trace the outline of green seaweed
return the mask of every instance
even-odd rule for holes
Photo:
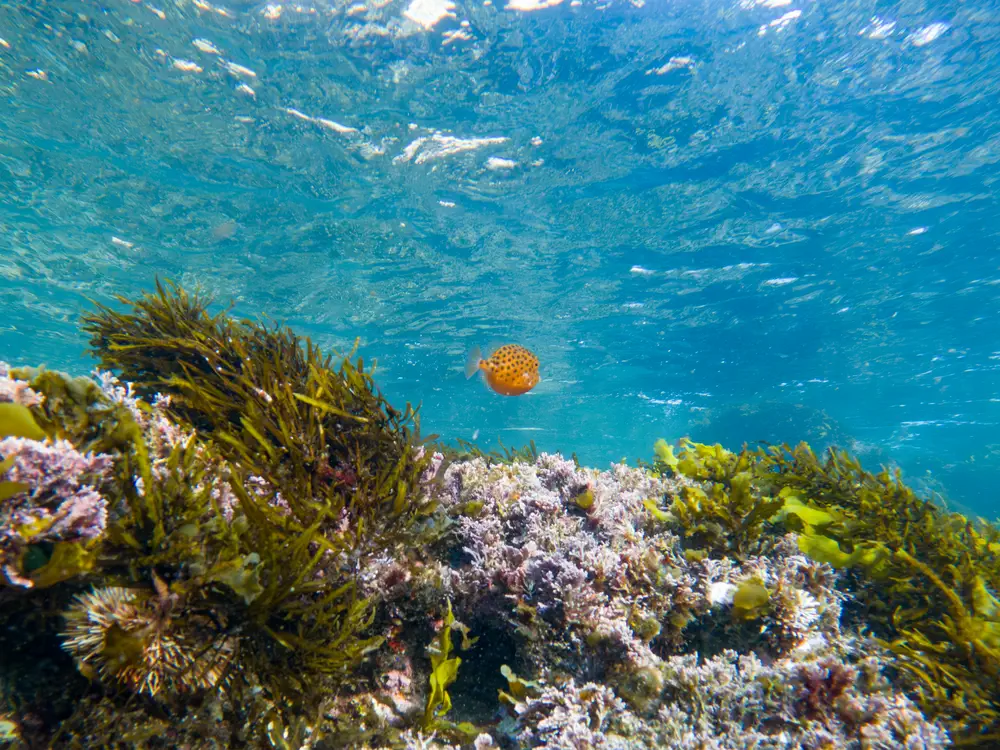
[[[15,458],[11,457],[6,459],[0,460],[0,503],[14,496],[30,489],[30,485],[26,483],[1,479],[5,474],[13,465]],[[0,431],[0,438],[7,437]]]
[[[770,599],[771,593],[759,580],[741,582],[733,596],[732,609],[733,617],[738,620],[753,620],[758,619],[766,613]]]
[[[99,386],[91,379],[81,376],[74,377],[61,372],[40,367],[11,368],[10,376],[33,384],[33,389],[45,396],[42,404],[31,407],[32,416],[48,436],[68,440],[81,452],[111,453],[131,449],[138,435],[137,428],[128,410],[107,398]]]
[[[454,649],[451,630],[458,630],[462,636],[461,649],[466,649],[473,645],[479,638],[469,638],[469,628],[455,619],[449,599],[447,603],[447,610],[441,621],[440,629],[433,641],[428,647],[431,665],[429,680],[429,690],[423,717],[423,728],[465,744],[479,734],[480,729],[469,722],[453,722],[445,718],[452,708],[452,700],[448,689],[457,679],[462,659],[452,655]]]
[[[431,509],[428,503],[416,502],[415,485],[428,460],[418,457],[419,421],[417,412],[408,405],[402,413],[389,405],[377,390],[361,358],[352,363],[353,351],[335,368],[330,355],[324,355],[307,339],[301,339],[287,328],[271,328],[206,312],[209,302],[178,287],[157,285],[157,293],[134,301],[122,299],[133,311],[121,313],[102,307],[83,321],[102,367],[116,370],[146,399],[158,393],[171,395],[170,412],[212,440],[224,457],[282,489],[298,521],[311,524],[321,512],[333,517],[346,508],[369,534],[378,526],[396,529]]]
[[[575,505],[585,511],[590,510],[593,506],[595,501],[595,497],[591,487],[587,487],[586,489],[574,496],[571,500]]]
[[[677,472],[679,467],[679,461],[674,452],[672,446],[663,439],[658,439],[654,445],[654,452],[655,458],[653,467],[663,473],[665,469],[673,472]]]
[[[852,568],[863,583],[851,591],[865,617],[865,625],[893,655],[904,685],[926,714],[945,722],[957,746],[988,746],[1000,740],[1000,603],[993,592],[1000,590],[1000,528],[981,519],[973,520],[920,497],[904,483],[898,471],[867,472],[855,457],[832,448],[821,459],[806,444],[774,446],[731,453],[720,447],[699,445],[684,440],[675,469],[657,459],[650,469],[661,474],[678,474],[682,481],[668,518],[695,547],[706,545],[713,553],[737,556],[769,537],[795,531],[801,552],[837,568]],[[767,601],[763,590],[746,591],[746,606],[734,607],[734,616],[754,618]]]
[[[526,445],[519,448],[508,448],[498,439],[500,450],[494,450],[487,453],[472,442],[460,438],[455,440],[457,448],[443,443],[433,442],[434,449],[442,453],[446,463],[452,463],[456,461],[480,458],[484,459],[491,464],[503,464],[507,465],[520,461],[533,463],[537,460],[539,453],[534,441],[532,440]]]
[[[12,437],[25,438],[36,440],[42,440],[46,439],[46,434],[37,423],[29,408],[21,404],[16,403],[0,402],[0,438]]]
[[[653,470],[662,473],[665,467],[690,480],[674,496],[668,512],[660,509],[651,498],[644,502],[655,519],[666,522],[681,532],[690,549],[720,557],[731,556],[742,559],[754,552],[769,518],[782,508],[784,501],[760,492],[755,485],[752,472],[753,462],[748,455],[731,453],[719,445],[709,446],[682,439],[680,455],[674,456],[671,449],[667,461],[667,443],[658,443],[658,458]]]
[[[522,679],[518,677],[508,665],[504,664],[500,668],[501,673],[508,682],[508,691],[498,690],[499,701],[512,707],[516,707],[517,703],[522,702],[540,692],[540,686],[536,682]]]
[[[1000,736],[1000,656],[993,639],[1000,619],[984,593],[1000,586],[999,531],[993,524],[972,521],[921,498],[904,484],[898,471],[867,472],[847,453],[831,450],[822,461],[803,443],[793,449],[783,446],[757,451],[758,470],[762,483],[772,488],[791,488],[815,508],[831,512],[837,519],[809,536],[804,549],[815,557],[833,564],[854,564],[870,583],[855,593],[867,611],[866,624],[892,651],[912,693],[927,714],[945,720],[957,744],[984,744]]]
[[[429,678],[430,692],[427,699],[424,717],[424,726],[432,729],[442,717],[450,711],[452,704],[447,688],[457,679],[458,669],[462,661],[460,657],[451,656],[452,650],[451,630],[455,620],[449,600],[441,627],[433,645],[429,647],[431,663],[431,673]]]
[[[62,542],[56,542],[51,553],[40,567],[30,571],[30,579],[35,587],[42,589],[73,579],[88,573],[93,570],[96,564],[96,544],[80,542]]]

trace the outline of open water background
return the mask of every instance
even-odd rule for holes
[[[847,446],[871,465],[895,463],[916,483],[993,518],[1000,472],[1000,242],[1000,6],[997,2],[707,1],[569,2],[535,10],[528,0],[450,3],[433,0],[286,4],[39,0],[0,4],[0,359],[87,372],[77,320],[88,302],[148,290],[157,274],[206,289],[247,316],[269,315],[328,346],[348,348],[356,335],[391,400],[422,402],[424,433],[559,450],[594,465],[651,454],[654,439],[687,436],[709,442],[799,441]],[[462,376],[467,349],[519,342],[540,355],[543,382],[528,396],[505,400]]]

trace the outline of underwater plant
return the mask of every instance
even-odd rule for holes
[[[734,551],[764,533],[794,531],[799,549],[812,559],[852,573],[850,594],[864,624],[895,657],[894,666],[903,676],[903,682],[927,716],[943,718],[956,745],[984,745],[1000,741],[1000,605],[994,593],[1000,586],[1000,528],[982,519],[972,520],[916,495],[896,471],[868,472],[848,453],[831,448],[822,460],[804,442],[793,448],[783,445],[731,453],[720,446],[709,447],[682,440],[680,454],[658,443],[652,470],[659,475],[678,476],[687,482],[713,483],[711,492],[682,488],[669,513],[659,512],[686,537],[704,538],[717,528]],[[755,503],[732,501],[733,493],[714,489],[738,476],[745,483],[742,498],[758,498]]]
[[[441,443],[434,443],[434,449],[442,453],[447,463],[478,458],[482,458],[492,463],[509,464],[518,461],[534,462],[540,454],[533,440],[520,448],[505,446],[502,441],[498,440],[500,450],[494,450],[488,453],[475,444],[458,437],[455,441],[457,448]]]
[[[838,567],[851,565],[866,582],[854,592],[865,613],[866,624],[896,656],[897,664],[918,703],[930,715],[945,718],[957,746],[1000,742],[1000,608],[993,592],[1000,588],[1000,527],[981,519],[973,520],[917,496],[896,471],[867,472],[848,454],[831,449],[822,461],[805,444],[792,448],[784,446],[757,451],[761,481],[775,489],[789,489],[808,499],[811,506],[834,517],[819,531],[804,523],[799,547],[823,555]]]
[[[4,523],[4,534],[18,532],[26,540],[7,557],[12,584],[20,578],[27,588],[3,614],[9,625],[32,607],[31,591],[51,590],[65,605],[64,646],[86,677],[154,698],[168,711],[183,713],[189,695],[223,689],[235,723],[243,726],[254,711],[271,717],[259,726],[291,726],[313,715],[330,689],[348,689],[363,676],[356,669],[382,639],[373,629],[374,605],[357,592],[356,575],[368,560],[434,535],[426,520],[435,505],[422,482],[431,458],[421,445],[415,410],[396,411],[382,398],[360,359],[333,366],[332,358],[290,332],[207,313],[208,301],[172,285],[157,285],[157,293],[124,303],[130,313],[101,307],[84,322],[101,363],[134,382],[123,388],[108,376],[102,384],[45,370],[11,369],[8,388],[38,397],[7,412],[0,460],[9,477],[1,487],[14,507],[34,501],[35,516],[53,505],[46,497],[64,498],[45,528],[61,530],[62,505],[81,506],[80,496],[99,498],[102,524],[76,534],[27,535],[24,523]]]
[[[288,490],[285,497],[293,516],[309,524],[322,512],[334,518],[344,509],[366,533],[383,524],[397,529],[429,509],[407,492],[415,488],[428,459],[419,453],[419,418],[410,406],[400,413],[379,394],[361,358],[353,362],[354,350],[334,369],[331,355],[324,355],[307,339],[301,339],[288,329],[207,314],[209,300],[157,283],[157,292],[133,301],[121,298],[133,311],[121,313],[99,305],[98,312],[84,317],[83,328],[103,369],[115,370],[143,396],[170,395],[169,412],[215,442],[221,454],[274,485]]]
[[[783,502],[761,493],[753,482],[753,461],[750,455],[730,453],[720,445],[711,446],[695,443],[685,439],[681,441],[681,451],[677,456],[663,440],[656,444],[657,457],[653,468],[691,480],[683,485],[673,498],[668,510],[660,509],[652,498],[646,501],[652,516],[678,530],[687,541],[686,555],[699,560],[705,556],[745,558],[757,550],[757,543],[763,534],[765,522],[782,507]]]

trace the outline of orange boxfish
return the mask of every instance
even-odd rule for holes
[[[509,344],[500,347],[487,359],[482,359],[480,347],[474,347],[468,356],[466,363],[466,377],[471,378],[481,370],[484,374],[486,384],[498,394],[509,396],[521,395],[531,390],[540,380],[538,369],[539,360],[533,353],[519,345]]]

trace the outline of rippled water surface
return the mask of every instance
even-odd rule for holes
[[[423,402],[424,432],[572,452],[590,464],[648,455],[657,436],[739,443],[804,439],[850,447],[870,463],[896,462],[916,481],[993,516],[992,489],[1000,479],[1000,320],[1000,164],[1000,6],[995,2],[833,2],[794,0],[679,2],[446,2],[431,0],[285,4],[52,0],[0,5],[0,359],[88,370],[75,320],[89,302],[149,289],[156,274],[205,288],[243,314],[281,319],[326,346],[347,347],[359,335],[365,359],[378,358],[380,384],[392,399]],[[510,340],[531,347],[542,360],[543,383],[525,397],[504,399],[463,378],[464,352]]]

